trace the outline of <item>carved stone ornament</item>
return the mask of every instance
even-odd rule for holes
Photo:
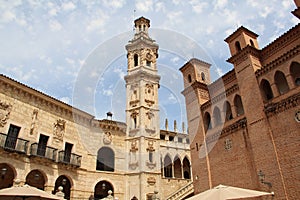
[[[148,142],[148,148],[145,150],[150,151],[155,151],[154,146],[153,148],[154,142],[150,140]]]
[[[112,140],[112,136],[110,132],[105,132],[103,136],[103,143],[106,144],[111,144]]]
[[[0,126],[3,127],[4,127],[4,126],[7,122],[7,121],[9,118],[10,113],[12,109],[12,105],[4,102],[0,100]]]
[[[150,185],[155,185],[156,181],[155,177],[148,177],[147,179],[147,183]]]
[[[230,139],[226,139],[224,143],[224,146],[225,150],[230,150],[232,147],[232,140]]]
[[[131,147],[130,152],[134,152],[138,151],[137,142],[138,141],[134,140],[131,142]]]
[[[300,123],[300,110],[299,110],[295,112],[295,118],[296,122]]]
[[[30,130],[30,134],[31,136],[34,132],[36,127],[37,116],[38,114],[38,109],[34,109],[33,112],[32,116],[32,120]]]
[[[54,123],[54,138],[58,139],[59,140],[63,140],[65,129],[65,127],[66,121],[61,119],[58,119],[56,123]]]

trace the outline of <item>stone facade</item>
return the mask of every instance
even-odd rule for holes
[[[1,74],[0,79],[0,167],[1,175],[0,188],[10,187],[16,179],[20,179],[22,184],[28,184],[52,193],[56,193],[59,186],[63,186],[63,191],[66,199],[100,199],[108,195],[108,191],[112,190],[114,197],[120,199],[150,199],[156,190],[161,199],[173,196],[179,189],[191,184],[191,171],[189,143],[188,135],[177,131],[160,130],[159,123],[158,95],[159,77],[157,73],[156,64],[158,45],[148,36],[149,20],[142,17],[135,21],[137,31],[133,38],[126,47],[128,54],[128,74],[125,78],[127,95],[126,123],[107,119],[99,120],[87,113],[64,103]],[[185,196],[193,192],[191,189]],[[110,112],[107,117],[112,117]]]
[[[206,83],[200,80],[195,75],[206,71],[208,65],[201,61],[190,60],[180,69],[183,74],[185,88],[183,92],[186,102],[191,149],[194,189],[196,194],[220,184],[229,185],[245,188],[274,192],[274,199],[299,199],[300,193],[298,187],[300,183],[300,155],[299,148],[300,124],[299,120],[300,104],[300,26],[299,24],[289,30],[264,48],[259,49],[257,39],[258,35],[244,27],[240,27],[225,40],[229,46],[231,56],[227,61],[233,64],[234,68],[213,83]],[[292,12],[297,16],[299,8]]]

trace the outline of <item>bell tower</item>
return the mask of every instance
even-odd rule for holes
[[[135,33],[133,39],[129,41],[126,46],[128,63],[127,75],[125,76],[127,101],[126,104],[126,124],[127,122],[126,139],[127,154],[126,161],[126,171],[128,179],[127,186],[128,191],[126,191],[127,199],[131,199],[135,196],[139,199],[146,199],[146,195],[153,193],[154,190],[159,190],[159,184],[161,172],[159,148],[159,135],[160,131],[159,124],[159,116],[158,93],[160,76],[157,73],[156,60],[158,56],[158,46],[153,39],[149,38],[148,31],[150,24],[150,20],[140,17],[134,21],[135,27]]]

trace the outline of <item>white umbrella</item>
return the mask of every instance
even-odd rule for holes
[[[214,200],[222,200],[235,199],[246,198],[264,196],[269,195],[273,195],[273,193],[271,193],[259,191],[254,190],[246,189],[235,187],[229,186],[219,185],[211,189],[205,191],[192,197],[187,199],[188,200],[207,200],[205,199]]]
[[[17,185],[12,187],[3,189],[0,190],[0,200],[58,200],[62,199],[54,195],[48,193],[44,191],[28,185],[19,186],[21,185]]]

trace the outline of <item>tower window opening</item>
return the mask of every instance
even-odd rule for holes
[[[236,50],[237,52],[241,51],[241,46],[239,41],[236,41],[235,44]]]
[[[143,25],[143,31],[145,31],[146,27],[146,25]]]
[[[139,26],[139,30],[140,32],[142,28],[140,24]]]
[[[252,39],[250,39],[250,43],[252,47],[255,47],[254,43]]]
[[[134,65],[135,67],[138,66],[138,55],[136,54],[134,54]]]
[[[148,67],[151,67],[151,61],[148,61],[147,59],[146,64]]]
[[[137,127],[137,118],[135,117],[133,117],[134,128],[136,129]]]
[[[201,76],[202,81],[205,81],[205,75],[202,71]]]
[[[192,81],[191,75],[189,73],[188,78],[188,82],[191,83]]]

